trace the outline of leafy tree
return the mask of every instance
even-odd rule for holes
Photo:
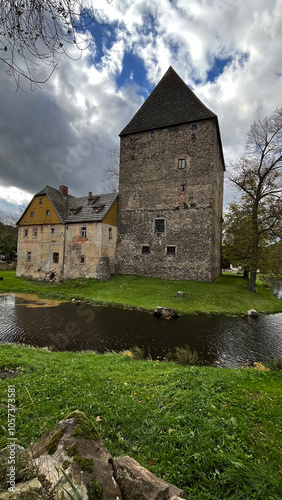
[[[243,267],[244,269],[249,270],[250,264],[250,252],[251,246],[249,226],[250,228],[250,215],[248,211],[244,209],[241,204],[234,203],[230,203],[224,216],[223,229],[223,262],[237,266]]]
[[[78,50],[78,59],[81,54],[90,44],[92,40],[91,34],[87,29],[92,23],[99,24],[97,13],[94,9],[91,0],[2,0],[0,7],[0,58],[7,67],[7,73],[15,78],[18,87],[21,77],[37,84],[46,82],[50,77],[58,64],[58,58],[60,54],[67,54],[69,46],[76,46]],[[49,67],[47,75],[42,77],[36,75],[36,69],[40,68],[42,62]]]
[[[280,241],[273,244],[269,245],[265,253],[265,257],[260,263],[260,267],[261,271],[270,275],[277,277],[281,277],[282,273],[282,242]]]
[[[248,290],[255,292],[256,277],[260,254],[260,242],[264,236],[268,241],[277,239],[281,234],[282,196],[282,108],[274,111],[272,115],[256,122],[251,126],[247,136],[247,141],[244,156],[237,162],[232,165],[230,179],[243,193],[241,200],[242,207],[249,212],[250,220],[249,232],[250,240],[250,278],[248,282]]]
[[[251,209],[246,200],[241,199],[238,203],[230,203],[224,216],[223,229],[223,262],[243,267],[245,276],[247,277],[251,268],[252,252],[252,224]],[[258,267],[265,272],[271,272],[275,265],[273,261],[275,258],[274,252],[270,253],[272,236],[268,231],[268,226],[265,224],[266,214],[259,213],[258,238]]]
[[[15,257],[17,250],[18,228],[8,225],[6,225],[0,222],[0,255],[4,255],[7,259],[12,259]]]

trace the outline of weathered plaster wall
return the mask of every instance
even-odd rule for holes
[[[39,279],[49,278],[51,273],[54,273],[57,278],[62,277],[63,261],[64,235],[64,228],[63,224],[45,225],[34,224],[33,226],[19,226],[17,266],[16,276],[22,276]],[[59,262],[54,264],[53,260],[53,253],[59,253]],[[33,229],[37,229],[37,236],[33,236]],[[28,236],[25,238],[25,230],[28,230]],[[30,260],[28,260],[28,252],[30,252]],[[50,232],[53,227],[54,233]]]
[[[220,250],[223,167],[219,153],[217,130],[215,119],[197,122],[197,130],[192,130],[191,123],[155,131],[154,138],[149,131],[121,137],[120,187],[119,192],[117,259],[116,272],[124,274],[132,274],[161,277],[167,279],[192,279],[206,281],[211,281],[220,274]],[[154,231],[154,222],[156,218],[165,218],[165,232],[159,234]],[[183,170],[178,169],[178,159],[186,159],[186,166]],[[175,255],[167,255],[167,246],[175,246]],[[150,254],[143,254],[141,248],[145,245],[150,246]]]
[[[77,278],[79,277],[90,278],[88,277],[97,278],[97,268],[100,257],[109,257],[109,264],[112,273],[114,269],[116,235],[116,228],[107,224],[97,223],[92,222],[88,223],[83,222],[78,224],[69,224],[66,230],[65,255],[65,263],[64,276],[67,278]],[[86,237],[81,237],[81,228],[86,227]],[[111,227],[111,238],[109,238],[109,230]]]
[[[113,274],[115,265],[116,227],[108,224],[96,223],[84,223],[65,225],[60,224],[54,225],[46,225],[20,226],[19,230],[18,251],[17,276],[23,276],[38,279],[48,279],[54,274],[56,278],[97,278],[97,268],[100,257],[107,257],[109,262],[109,272]],[[53,253],[59,253],[59,263],[53,262]],[[86,237],[81,237],[81,228],[86,227]],[[33,236],[33,229],[37,229],[37,236]],[[28,228],[28,237],[25,237],[25,232]],[[30,253],[30,261],[28,258],[28,253]],[[55,230],[51,234],[51,228]]]

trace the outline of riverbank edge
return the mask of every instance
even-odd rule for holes
[[[254,499],[269,498],[278,499],[281,490],[280,455],[281,432],[279,424],[282,393],[281,374],[252,368],[242,368],[221,370],[211,367],[182,367],[174,363],[136,360],[119,353],[98,354],[88,351],[84,353],[50,352],[46,349],[3,344],[1,350],[0,371],[6,371],[9,377],[2,379],[3,403],[9,386],[15,387],[16,401],[16,428],[17,442],[25,447],[39,439],[46,431],[50,431],[57,422],[76,409],[82,410],[92,422],[113,456],[129,455],[157,475],[184,489],[188,498],[217,499],[231,498],[235,500],[239,491]],[[6,410],[2,404],[0,411],[0,425],[6,426]],[[0,448],[6,443],[3,435],[0,439]]]
[[[212,283],[207,283],[191,281],[172,281],[135,276],[115,275],[108,282],[102,282],[92,279],[85,279],[67,280],[62,283],[51,283],[16,277],[14,271],[4,271],[0,274],[5,278],[0,283],[0,293],[23,293],[32,294],[41,299],[50,299],[62,302],[72,301],[85,303],[94,306],[113,307],[144,312],[152,314],[158,306],[171,308],[177,311],[179,316],[198,315],[247,316],[249,309],[255,309],[261,314],[272,314],[282,312],[282,301],[275,297],[272,292],[266,285],[265,281],[257,284],[257,293],[253,294],[247,290],[245,280],[240,276],[226,273]],[[183,297],[177,297],[178,290],[183,292]]]

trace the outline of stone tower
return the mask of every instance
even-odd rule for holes
[[[224,161],[217,116],[204,105],[170,66],[161,80],[144,103],[121,133],[119,202],[118,221],[118,236],[116,262],[116,273],[156,277],[174,280],[194,280],[211,282],[221,274],[221,237]]]

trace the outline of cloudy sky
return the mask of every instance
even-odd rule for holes
[[[5,72],[4,64],[0,64],[0,210],[11,213],[17,212],[19,204],[28,202],[34,194],[48,185],[55,187],[65,183],[73,195],[84,196],[90,191],[97,194],[105,191],[104,172],[108,165],[107,152],[120,141],[118,135],[171,65],[202,101],[218,115],[226,163],[242,155],[247,132],[252,122],[269,114],[276,108],[282,106],[282,0],[112,0],[110,5],[104,0],[93,0],[104,25],[92,28],[93,42],[78,61],[65,57],[60,59],[58,68],[49,81],[34,91],[17,91],[14,82]],[[231,200],[231,191],[226,188],[225,203]]]

